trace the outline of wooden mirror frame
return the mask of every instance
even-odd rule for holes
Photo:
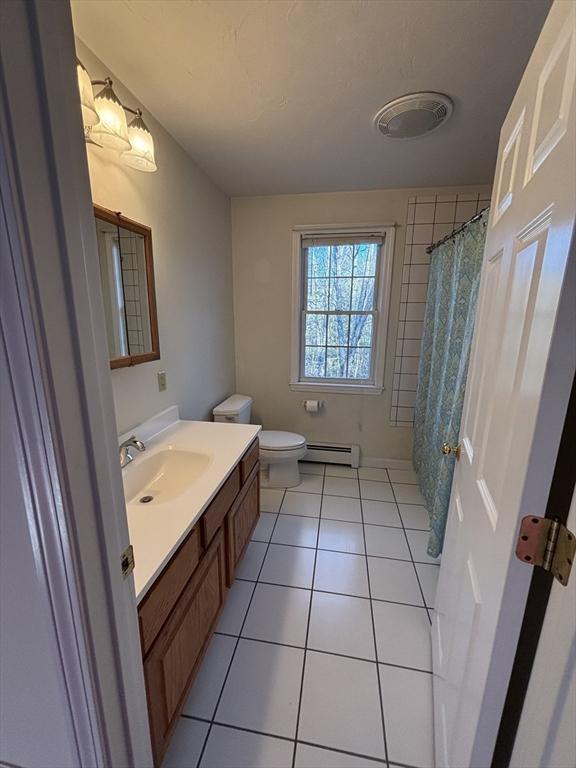
[[[124,217],[120,212],[115,212],[95,204],[93,208],[95,217],[106,221],[124,229],[134,232],[142,236],[144,240],[144,250],[146,269],[147,293],[150,327],[151,351],[149,352],[110,359],[110,368],[114,369],[132,366],[160,359],[159,339],[155,290],[153,257],[151,228]]]

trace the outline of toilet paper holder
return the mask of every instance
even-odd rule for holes
[[[324,401],[320,400],[310,400],[306,399],[301,401],[301,403],[305,411],[309,413],[316,413],[320,411],[324,405]]]

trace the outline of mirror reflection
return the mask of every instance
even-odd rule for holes
[[[150,231],[146,228],[124,219],[118,214],[100,209],[95,210],[100,272],[106,323],[107,340],[112,367],[120,367],[159,358],[157,346],[157,335]]]

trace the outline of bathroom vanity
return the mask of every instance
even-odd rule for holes
[[[228,588],[233,583],[235,571],[259,516],[259,454],[257,426],[178,421],[148,443],[149,449],[125,471],[124,485],[127,498],[128,521],[136,565],[134,574],[153,752],[156,765],[160,765],[175,726],[225,601]],[[140,501],[152,495],[150,503]]]

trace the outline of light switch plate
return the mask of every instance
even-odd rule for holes
[[[158,383],[158,390],[161,392],[166,391],[167,387],[166,371],[159,371],[157,375]]]

